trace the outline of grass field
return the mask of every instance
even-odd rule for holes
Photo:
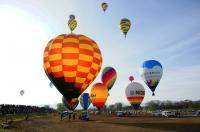
[[[59,115],[55,114],[57,115],[39,116],[33,116],[31,117],[27,120],[20,120],[14,121],[13,125],[10,129],[6,129],[6,130],[1,128],[0,131],[9,132],[18,132],[16,131],[23,132],[134,132],[138,131],[141,132],[166,132],[173,131],[194,132],[200,132],[200,118],[193,117],[187,118],[177,118],[143,117],[116,117],[100,115],[91,115],[90,117],[90,121],[82,121],[78,119],[69,121],[67,117],[61,121]]]

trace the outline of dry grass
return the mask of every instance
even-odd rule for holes
[[[118,132],[134,132],[138,131],[141,132],[145,131],[145,132],[176,131],[182,131],[189,132],[187,131],[196,132],[200,132],[200,118],[166,118],[144,117],[115,117],[99,115],[94,115],[90,117],[90,121],[81,121],[77,119],[75,120],[68,121],[68,119],[67,118],[61,121],[58,115],[51,115],[47,116],[40,117],[34,118],[32,118],[26,121],[18,121],[14,123],[14,127],[8,130],[5,131],[10,132],[14,132],[18,131],[23,132],[113,132],[111,131]],[[4,131],[6,130],[0,129],[0,131]]]

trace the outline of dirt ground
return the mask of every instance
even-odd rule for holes
[[[28,119],[27,121],[23,120],[24,121],[17,121],[13,123],[13,127],[4,131],[1,127],[0,131],[9,132],[17,132],[15,131],[24,132],[134,132],[168,132],[176,131],[187,132],[200,132],[200,118],[194,118],[196,117],[190,118],[168,118],[146,117],[113,117],[109,116],[97,115],[90,116],[90,121],[72,120],[72,118],[69,122],[68,118],[64,118],[61,122],[59,115],[50,115],[52,116],[41,117]]]

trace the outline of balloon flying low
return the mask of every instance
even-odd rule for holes
[[[116,70],[112,67],[105,67],[103,70],[101,79],[103,83],[107,86],[108,90],[110,90],[113,86],[117,78],[117,74]]]
[[[83,109],[86,110],[87,110],[91,103],[90,97],[88,93],[83,93],[80,97],[80,103]]]
[[[72,99],[77,98],[81,95],[86,88],[91,84],[98,74],[101,68],[102,61],[102,57],[101,52],[96,42],[91,39],[90,38],[83,35],[71,34],[62,34],[49,41],[49,42],[46,47],[44,52],[43,59],[44,70],[46,74],[50,80],[58,90],[65,98],[70,103]]]
[[[155,60],[146,60],[148,61],[144,61],[140,69],[140,73],[142,78],[146,84],[150,89],[152,92],[153,97],[155,95],[154,93],[157,86],[162,76],[163,70],[162,65],[160,64],[161,63]]]
[[[91,89],[90,96],[92,104],[97,107],[98,111],[99,110],[104,107],[105,104],[108,96],[108,90],[106,86],[104,84],[100,83],[95,83],[92,87]]]
[[[123,18],[122,20],[121,18],[120,25],[119,23],[121,31],[124,33],[125,36],[125,38],[131,26],[131,21],[129,19],[125,18]]]
[[[145,91],[144,87],[139,83],[137,82],[133,82],[129,84],[126,88],[125,92],[127,99],[134,109],[137,110],[140,106],[140,105],[142,102],[144,98],[145,95]]]

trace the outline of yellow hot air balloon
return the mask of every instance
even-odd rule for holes
[[[91,99],[92,104],[97,107],[98,111],[99,110],[104,107],[106,101],[108,96],[108,89],[105,84],[100,83],[96,83],[96,85],[95,83],[91,89],[90,97]]]
[[[131,26],[131,21],[129,20],[130,19],[125,18],[121,19],[120,24],[120,28],[123,33],[124,33],[124,34],[126,38],[127,33],[129,30]]]
[[[70,19],[68,21],[68,27],[70,28],[71,32],[77,27],[77,22],[74,15],[70,15]]]
[[[91,39],[90,38],[83,35],[71,34],[63,34],[56,37],[50,41],[49,42],[46,47],[44,53],[44,70],[48,77],[54,85],[65,98],[69,103],[73,98],[78,98],[81,94],[92,82],[95,79],[99,72],[101,68],[102,61],[102,57],[101,52],[96,42]]]

